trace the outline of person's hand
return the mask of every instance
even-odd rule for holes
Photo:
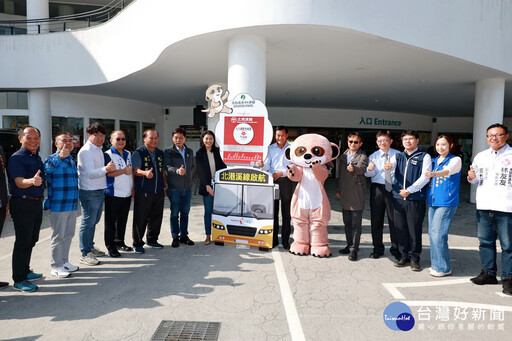
[[[132,170],[130,166],[126,166],[124,170],[124,174],[128,175],[132,174]]]
[[[264,165],[263,160],[259,160],[258,162],[257,160],[257,167],[262,168]]]
[[[211,186],[209,184],[208,186],[207,184],[206,189],[209,195],[210,194],[212,196],[214,196],[214,192]]]
[[[352,172],[354,171],[354,167],[353,166],[352,161],[348,164],[347,169],[347,171]]]
[[[426,172],[425,173],[425,177],[427,178],[431,178],[435,176],[435,172],[428,171]]]
[[[106,169],[106,171],[109,172],[115,171],[116,167],[112,160],[107,164]]]
[[[392,170],[392,164],[390,160],[390,156],[388,156],[388,158],[384,166],[384,169],[388,171]]]
[[[42,170],[38,170],[34,177],[32,179],[32,185],[35,186],[41,186],[42,184],[42,179],[40,175],[41,171]]]
[[[407,198],[409,194],[410,193],[405,190],[405,189],[401,189],[399,193],[400,196],[404,198]]]
[[[178,170],[178,174],[181,176],[185,175],[186,171],[183,165],[183,163],[180,168]]]
[[[274,173],[273,172],[272,176],[274,180],[276,180],[280,178],[281,176],[282,178],[283,173],[282,171],[278,171]]]
[[[145,173],[146,178],[151,179],[152,179],[154,175],[153,172],[153,168],[149,169],[151,170],[146,171],[146,175]]]
[[[336,195],[337,198],[340,198],[341,196],[339,192],[337,192]]]
[[[374,164],[372,159],[370,157],[369,162],[367,169],[369,171],[373,171],[375,168],[375,164]]]
[[[64,159],[68,157],[70,155],[71,149],[67,149],[68,144],[64,144],[63,148],[59,153],[59,157],[60,159]]]
[[[472,165],[470,165],[470,170],[468,172],[468,178],[470,181],[476,178],[476,174],[475,170],[474,170]]]

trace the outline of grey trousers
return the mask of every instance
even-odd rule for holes
[[[65,263],[69,261],[68,258],[71,242],[75,232],[76,226],[77,210],[72,211],[60,212],[52,212],[50,217],[53,233],[52,231],[51,244],[51,264],[52,268],[62,267]]]

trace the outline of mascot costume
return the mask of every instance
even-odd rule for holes
[[[293,164],[288,166],[287,175],[289,179],[298,183],[291,202],[291,215],[294,226],[294,241],[290,249],[291,254],[306,255],[310,253],[317,257],[327,257],[331,255],[328,240],[327,226],[331,216],[331,207],[323,185],[328,176],[328,171],[325,164],[337,158],[341,152],[336,144],[329,142],[327,138],[317,134],[306,134],[298,137],[285,151],[285,156]]]

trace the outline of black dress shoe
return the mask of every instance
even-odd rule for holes
[[[109,249],[108,252],[110,257],[116,258],[121,256],[121,254],[116,250],[118,249]]]
[[[348,258],[351,261],[356,261],[357,259],[357,251],[353,250],[351,250],[349,255]]]
[[[0,282],[0,289],[6,288],[9,284],[8,282]]]
[[[171,245],[174,249],[175,248],[179,247],[180,243],[180,242],[179,238],[176,237],[175,239],[174,237]]]
[[[378,259],[383,255],[381,254],[376,252],[372,252],[370,255],[370,258],[374,259]]]
[[[134,251],[132,247],[129,247],[125,245],[118,245],[117,248],[117,250],[127,252],[132,252]]]
[[[488,274],[486,270],[482,269],[480,274],[476,277],[470,279],[470,281],[477,285],[495,284],[499,284],[498,283],[496,276]]]
[[[346,247],[340,250],[339,251],[340,254],[348,254],[350,253],[350,249],[349,246],[346,246]]]
[[[421,266],[420,266],[419,262],[411,261],[411,265],[410,266],[412,271],[419,271],[421,270]]]
[[[194,242],[191,240],[190,240],[188,236],[184,237],[179,239],[180,243],[183,243],[187,245],[194,245]]]
[[[393,264],[396,267],[404,267],[410,265],[410,259],[406,257],[402,257],[402,258]]]
[[[282,244],[284,249],[289,250],[290,248],[290,244],[287,242],[283,242]]]

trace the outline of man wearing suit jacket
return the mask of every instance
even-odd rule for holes
[[[172,134],[173,145],[164,151],[164,163],[167,174],[167,195],[170,201],[171,217],[170,216],[171,232],[173,240],[171,246],[175,248],[179,246],[181,242],[187,245],[194,245],[194,243],[188,236],[188,219],[189,215],[192,191],[192,174],[194,166],[194,152],[184,144],[186,140],[186,131],[182,128],[176,128]]]
[[[362,216],[365,200],[366,180],[364,175],[368,164],[368,159],[364,151],[360,150],[362,143],[362,137],[357,133],[350,133],[347,138],[348,148],[340,157],[338,170],[339,174],[339,190],[337,194],[341,202],[343,218],[347,243],[345,248],[339,251],[343,254],[349,254],[349,260],[356,261],[359,248],[361,234]]]

